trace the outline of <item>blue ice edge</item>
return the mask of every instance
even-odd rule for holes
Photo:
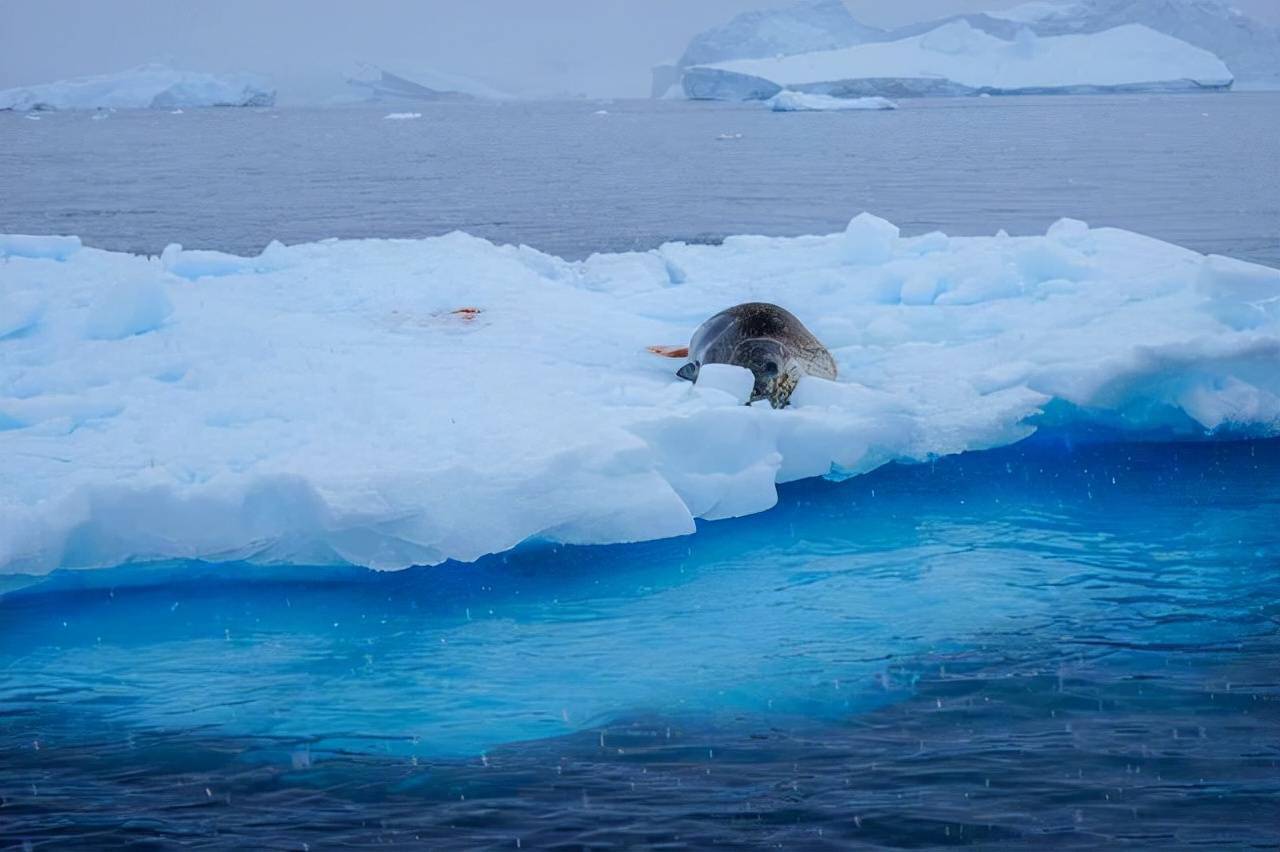
[[[1248,575],[1250,565],[1280,558],[1275,545],[1257,544],[1280,467],[1280,440],[1115,443],[1101,428],[1041,431],[1016,445],[910,465],[896,463],[840,484],[814,479],[782,486],[776,509],[741,519],[700,523],[694,536],[628,545],[565,546],[536,541],[477,561],[380,573],[357,568],[168,562],[59,573],[0,595],[0,695],[58,695],[44,705],[43,730],[94,730],[106,711],[115,727],[210,732],[252,743],[245,760],[279,761],[282,748],[304,747],[317,756],[344,751],[469,759],[504,744],[560,736],[636,718],[707,720],[720,715],[761,720],[845,719],[911,696],[919,672],[981,649],[1005,649],[1019,659],[1051,659],[1066,617],[1088,626],[1109,618],[1095,589],[1104,569],[1133,573],[1138,586],[1169,568],[1170,541],[1186,552],[1189,517],[1209,526],[1197,532],[1207,550],[1195,570]],[[1134,642],[1233,642],[1232,620],[1136,624]],[[1106,647],[1107,666],[1125,664]]]
[[[1059,398],[1044,404],[1042,412],[1022,422],[1035,430],[1028,437],[1009,445],[920,460],[898,459],[869,472],[848,470],[833,462],[826,476],[779,485],[780,504],[785,494],[823,480],[836,484],[877,474],[888,468],[933,464],[945,458],[960,460],[1009,451],[1071,449],[1096,445],[1214,443],[1280,440],[1280,424],[1242,428],[1225,425],[1209,431],[1178,407],[1167,405],[1134,412],[1085,408]],[[355,565],[259,564],[246,561],[169,560],[131,562],[108,568],[63,567],[46,574],[0,574],[0,599],[17,594],[56,594],[105,588],[187,584],[275,582],[286,583],[344,583],[388,574]],[[534,537],[507,551],[484,556],[472,563],[449,560],[431,568],[445,574],[514,557],[581,551],[589,552],[643,546],[652,542],[617,545],[569,545]],[[726,523],[750,523],[759,514],[723,521],[696,520],[697,536]]]

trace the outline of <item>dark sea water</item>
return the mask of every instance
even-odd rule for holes
[[[290,243],[333,237],[420,237],[459,229],[500,242],[524,243],[564,256],[651,247],[669,239],[714,240],[730,234],[831,233],[865,209],[889,219],[911,234],[940,229],[952,235],[1041,233],[1062,215],[1135,230],[1192,247],[1280,266],[1280,93],[906,100],[896,112],[774,114],[757,105],[674,102],[459,104],[415,105],[421,120],[383,120],[394,107],[322,110],[211,110],[118,112],[101,121],[83,113],[46,114],[39,122],[0,112],[0,232],[76,233],[95,246],[157,254],[168,243],[256,254],[273,238]]]
[[[479,561],[397,572],[178,563],[0,582],[0,848],[457,849],[907,848],[1268,849],[1280,847],[1280,441],[1123,443],[1056,432],[1004,449],[885,469],[846,481],[789,484],[771,513],[702,525],[692,537],[627,546],[555,548],[533,545]],[[830,231],[866,207],[915,230],[1038,232],[1062,214],[1131,228],[1199,248],[1279,264],[1278,95],[1029,99],[908,103],[896,114],[775,115],[739,106],[635,103],[425,107],[420,121],[384,121],[380,110],[48,115],[38,123],[0,113],[0,231],[80,233],[92,245],[156,252],[168,241],[248,253],[272,238],[424,235],[456,228],[571,255],[731,233]]]

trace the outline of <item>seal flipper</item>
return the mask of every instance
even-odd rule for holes
[[[647,347],[647,351],[655,355],[671,358],[684,358],[689,356],[689,347],[682,347],[666,345],[654,345]]]
[[[689,362],[677,371],[676,375],[681,379],[692,382],[696,382],[699,372],[700,367],[698,363],[694,362]]]

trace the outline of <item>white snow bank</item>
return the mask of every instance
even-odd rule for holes
[[[178,70],[162,64],[148,64],[120,73],[76,78],[64,81],[0,91],[0,110],[134,108],[162,108],[224,106],[272,106],[276,94],[262,77],[250,74],[213,74]]]
[[[310,564],[349,562],[381,568],[477,557],[535,537],[565,542],[619,542],[690,533],[695,520],[760,512],[776,502],[775,483],[806,477],[865,473],[885,462],[1008,444],[1034,431],[1028,421],[1055,399],[1054,418],[1086,418],[1144,434],[1280,433],[1280,271],[1196,253],[1127,232],[1063,221],[1042,237],[951,238],[939,233],[905,239],[891,223],[863,214],[839,235],[795,238],[731,237],[720,246],[669,244],[654,251],[597,255],[577,263],[460,234],[418,241],[331,241],[287,247],[275,243],[255,259],[169,247],[160,259],[82,248],[64,238],[4,238],[0,272],[0,571],[29,572],[174,557]],[[680,362],[648,355],[647,344],[683,344],[701,321],[727,305],[769,299],[790,308],[828,344],[840,365],[840,382],[803,379],[788,409],[741,405],[749,378],[734,368],[704,370],[700,386],[675,379]]]
[[[1219,88],[1231,85],[1233,75],[1214,54],[1140,25],[1127,25],[1096,33],[1038,37],[1024,28],[1016,40],[1006,41],[973,27],[960,18],[925,34],[892,42],[863,44],[845,48],[764,59],[736,60],[689,69],[684,77],[686,91],[693,97],[732,98],[769,97],[780,87],[829,94],[895,91],[948,94],[1126,90],[1142,89]]]
[[[838,98],[829,96],[790,91],[784,91],[767,101],[773,111],[780,112],[859,110],[892,110],[898,107],[893,101],[882,97]]]

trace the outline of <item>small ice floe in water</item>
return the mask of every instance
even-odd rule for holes
[[[184,110],[180,108],[171,111],[170,114],[177,115],[184,114]]]
[[[717,140],[722,141],[736,140],[742,138],[742,133],[722,133],[716,137]]]
[[[110,114],[105,111],[98,111],[91,115],[91,119],[97,121],[108,119]]]
[[[390,113],[384,116],[384,119],[391,120],[407,120],[418,119],[422,117],[422,113],[410,112],[400,112],[396,113]]]
[[[23,117],[27,120],[34,121],[40,121],[41,117],[37,115],[28,114]]]
[[[785,90],[765,102],[775,112],[841,111],[846,110],[892,110],[898,108],[895,102],[883,97],[839,98],[826,95],[814,94]]]
[[[604,116],[609,115],[609,111],[602,109],[594,112],[593,114],[599,116]]]

